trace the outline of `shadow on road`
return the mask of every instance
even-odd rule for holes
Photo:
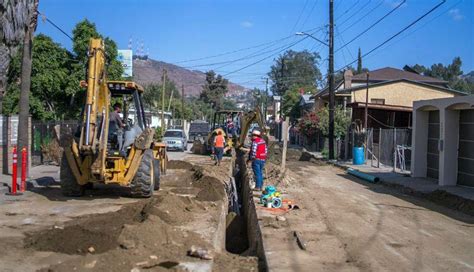
[[[27,189],[36,194],[42,195],[51,201],[66,201],[71,200],[90,201],[98,199],[116,199],[122,197],[130,197],[130,189],[126,187],[122,187],[117,185],[94,184],[93,189],[86,189],[84,196],[80,197],[68,197],[63,195],[58,181],[53,184],[49,183],[45,186],[40,186]]]

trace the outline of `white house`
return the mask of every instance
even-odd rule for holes
[[[461,96],[449,98],[415,101],[413,107],[412,161],[411,162],[412,176],[417,177],[427,177],[437,180],[438,185],[445,186],[460,185],[474,187],[474,95],[469,96]]]

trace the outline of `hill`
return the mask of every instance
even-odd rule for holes
[[[470,83],[474,83],[474,71],[472,71],[468,73],[461,76],[461,78]]]
[[[178,87],[184,84],[185,95],[198,96],[200,93],[205,80],[205,73],[201,72],[202,71],[191,70],[172,64],[151,59],[133,59],[133,66],[134,80],[142,85],[145,85],[153,83],[161,83],[163,69],[167,69],[167,74],[170,80],[174,81]],[[229,93],[238,93],[244,91],[245,88],[237,84],[229,82]]]

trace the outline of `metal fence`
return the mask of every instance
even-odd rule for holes
[[[38,165],[52,163],[57,163],[60,150],[59,147],[59,142],[61,135],[74,133],[79,123],[79,120],[67,120],[63,121],[32,121],[31,127],[32,131],[31,160],[33,166]]]
[[[394,128],[392,129],[369,129],[367,135],[367,158],[370,162],[372,166],[379,167],[381,163],[386,166],[390,166],[394,168],[394,170],[410,171],[411,159],[411,152],[412,128]]]

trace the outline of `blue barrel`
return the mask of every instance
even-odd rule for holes
[[[353,150],[353,165],[361,165],[365,164],[365,160],[364,147],[354,147]]]

